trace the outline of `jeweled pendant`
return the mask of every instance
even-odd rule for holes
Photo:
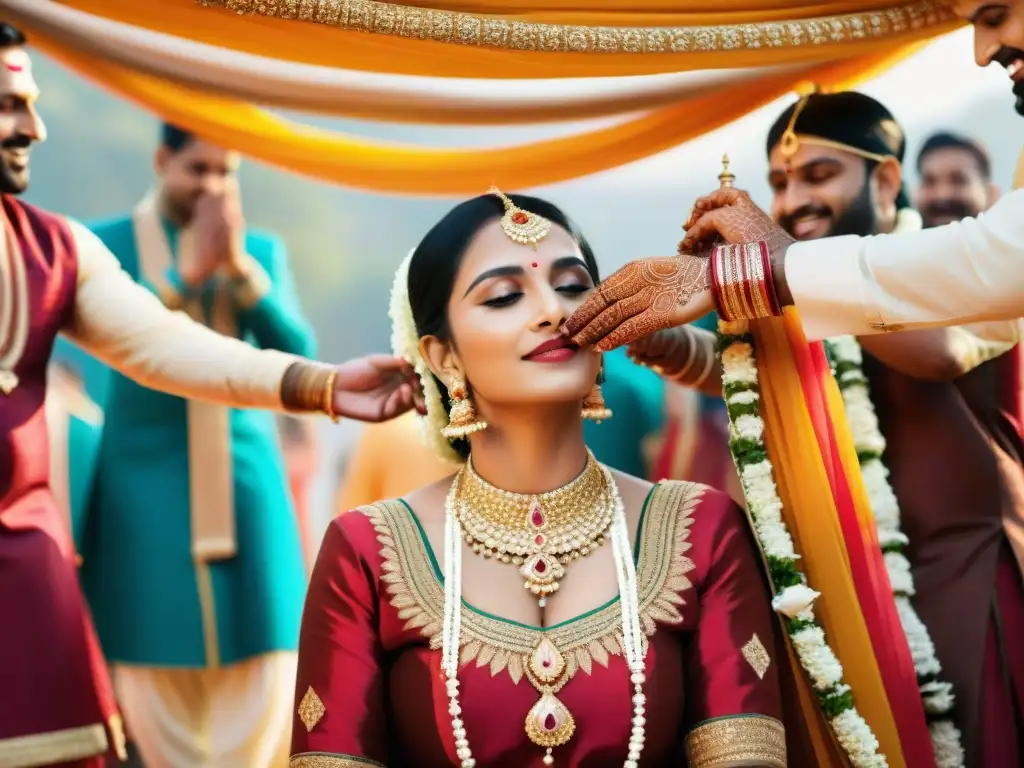
[[[528,659],[529,670],[539,683],[546,685],[550,685],[558,681],[566,669],[566,663],[564,657],[554,644],[549,639],[543,638]]]
[[[570,712],[555,695],[549,692],[545,692],[529,712],[526,718],[525,727],[526,733],[533,743],[548,748],[560,746],[568,742],[574,734],[575,728],[575,722]]]
[[[0,391],[2,391],[4,395],[10,395],[19,384],[19,377],[12,371],[4,370],[0,370]]]

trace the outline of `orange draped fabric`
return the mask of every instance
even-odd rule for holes
[[[823,415],[822,400],[814,397],[809,404],[800,373],[799,346],[792,346],[787,326],[800,323],[791,310],[784,319],[761,321],[753,325],[768,453],[775,468],[775,477],[784,510],[784,519],[802,559],[798,562],[812,587],[822,593],[813,607],[830,645],[843,666],[845,682],[851,686],[857,708],[872,729],[891,768],[902,768],[911,764],[902,747],[900,734],[853,576],[848,550],[833,491],[834,471],[831,454],[824,457],[815,424]]]
[[[539,78],[641,75],[665,72],[806,62],[821,62],[887,52],[951,31],[963,23],[952,18],[935,24],[908,23],[903,30],[880,38],[867,34],[853,43],[833,43],[829,36],[796,47],[737,47],[707,51],[695,48],[684,53],[572,53],[491,48],[340,29],[330,25],[255,14],[240,15],[220,8],[204,7],[194,0],[161,0],[147,3],[136,0],[63,0],[66,5],[101,16],[182,37],[268,57],[366,71],[447,77],[498,78]],[[751,0],[700,3],[672,2],[664,9],[672,13],[652,14],[648,3],[638,6],[627,0],[618,1],[629,10],[591,11],[569,17],[539,9],[536,2],[521,13],[510,13],[507,18],[527,21],[562,22],[616,27],[645,26],[735,25],[856,13],[899,6],[899,2],[843,0],[811,3]],[[581,9],[602,8],[601,0],[587,0]],[[484,12],[483,8],[467,8],[460,1],[458,11]],[[433,7],[430,2],[405,2],[409,5]]]
[[[614,125],[574,135],[506,147],[476,149],[438,149],[375,141],[297,124],[252,105],[113,65],[50,43],[45,37],[36,37],[33,43],[50,56],[133,103],[212,141],[231,147],[254,159],[307,176],[371,191],[402,194],[473,195],[495,183],[504,188],[521,189],[564,181],[623,165],[661,152],[710,131],[786,94],[792,85],[791,77],[780,75],[760,81],[758,91],[743,85],[688,102],[655,110]],[[880,72],[908,54],[905,48],[883,54],[823,66],[813,71],[813,79],[824,86],[843,88],[867,73]]]

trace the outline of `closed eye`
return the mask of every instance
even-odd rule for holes
[[[557,291],[571,295],[577,295],[591,290],[591,286],[589,285],[579,283],[557,287]]]
[[[486,300],[482,303],[486,306],[494,308],[500,308],[512,305],[521,298],[523,292],[512,292],[507,294]]]

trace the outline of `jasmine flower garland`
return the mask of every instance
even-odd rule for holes
[[[838,741],[856,768],[887,768],[886,756],[879,753],[879,742],[855,707],[851,689],[844,683],[842,666],[826,640],[824,630],[814,618],[813,601],[820,594],[811,589],[797,565],[798,556],[782,517],[782,505],[764,440],[764,422],[760,415],[760,393],[753,342],[747,321],[719,322],[719,346],[723,367],[723,391],[730,423],[730,450],[738,471],[755,532],[765,554],[776,595],[772,603],[774,609],[785,617],[784,623],[802,666],[811,681],[820,705]]]
[[[394,356],[404,359],[414,367],[422,386],[427,415],[419,418],[421,439],[438,457],[452,464],[462,464],[463,460],[440,431],[449,423],[441,393],[432,372],[419,352],[419,339],[408,296],[408,273],[414,250],[410,252],[396,271],[389,303],[389,313],[392,324],[392,347]]]
[[[901,624],[909,645],[925,710],[930,719],[930,734],[938,768],[962,768],[965,764],[960,732],[948,716],[955,703],[952,685],[939,679],[941,667],[928,631],[913,607],[910,599],[915,593],[910,564],[905,554],[908,540],[901,530],[898,500],[889,481],[889,472],[882,460],[886,445],[870,395],[868,380],[863,371],[863,352],[854,337],[845,336],[825,341],[826,352],[832,363],[858,457],[871,510],[875,520],[878,536]]]

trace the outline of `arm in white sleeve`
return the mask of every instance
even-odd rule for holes
[[[77,248],[79,268],[73,317],[66,333],[94,356],[142,385],[182,397],[217,402],[228,406],[282,410],[281,385],[284,374],[291,364],[302,359],[272,350],[259,350],[241,341],[221,335],[191,320],[183,313],[167,309],[155,295],[132,279],[98,237],[80,223],[68,220]]]
[[[1024,189],[1008,194],[981,217],[927,230],[863,238],[841,237],[792,244],[785,256],[785,277],[809,338],[816,339],[848,334],[862,336],[882,331],[958,325],[981,321],[1008,320],[1024,316]]]

